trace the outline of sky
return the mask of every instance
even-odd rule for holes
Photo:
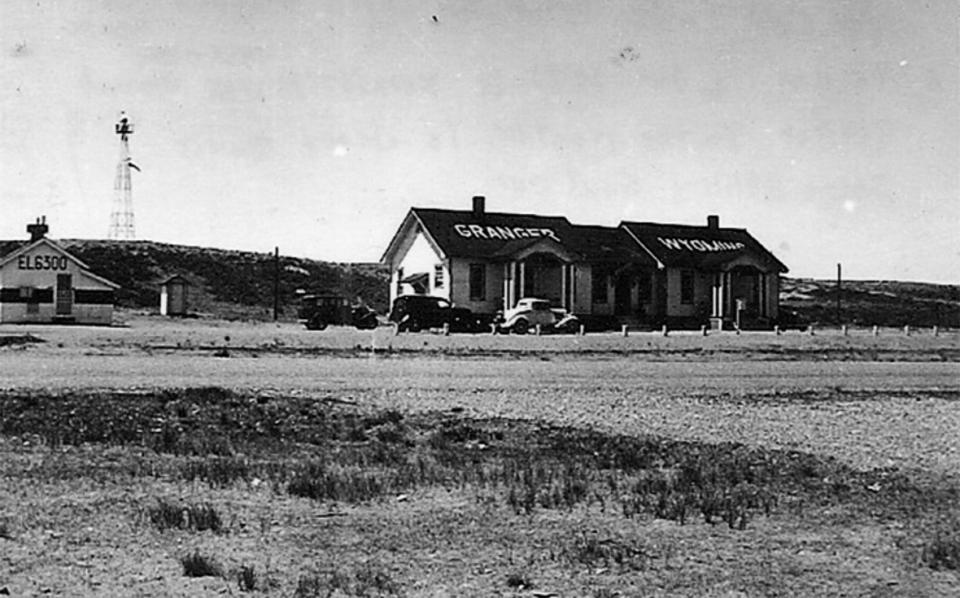
[[[714,213],[722,225],[747,229],[799,277],[834,278],[840,262],[845,278],[960,283],[960,6],[955,1],[809,0],[462,1],[92,1],[5,0],[0,7],[0,239],[23,238],[26,224],[45,214],[52,238],[106,238],[114,202],[113,184],[120,147],[113,127],[122,110],[132,118],[133,198],[137,239],[264,252],[340,262],[377,262],[410,206],[469,209],[472,195],[485,195],[487,210],[565,216],[574,223],[615,226],[622,220],[702,225]]]

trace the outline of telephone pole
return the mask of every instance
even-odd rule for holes
[[[842,325],[842,309],[841,302],[842,300],[841,295],[842,291],[841,272],[841,264],[838,262],[837,267],[836,300],[836,316],[838,325]]]

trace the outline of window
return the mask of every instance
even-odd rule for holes
[[[401,267],[397,269],[396,295],[399,296],[403,294],[403,285],[402,281],[404,277],[404,269]]]
[[[436,264],[434,267],[434,289],[442,289],[444,286],[444,269],[443,264]]]
[[[690,270],[681,270],[680,291],[680,300],[681,304],[694,304],[694,272]]]
[[[596,304],[604,304],[608,302],[608,273],[604,270],[598,269],[594,269],[592,279],[592,302]]]
[[[471,301],[480,301],[485,300],[485,290],[486,285],[485,276],[486,269],[484,264],[469,264],[469,296]]]
[[[21,299],[33,299],[34,295],[34,287],[19,287],[19,295]]]

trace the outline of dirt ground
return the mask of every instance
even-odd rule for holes
[[[730,442],[768,449],[799,451],[863,472],[890,470],[950,497],[936,511],[909,516],[874,515],[857,504],[812,505],[755,519],[746,530],[649,518],[627,519],[591,508],[518,515],[463,488],[427,488],[367,504],[339,504],[294,497],[269,484],[252,482],[223,488],[161,476],[107,474],[124,464],[146,471],[160,456],[126,447],[94,445],[51,447],[32,438],[0,436],[0,525],[0,586],[15,595],[197,596],[242,594],[234,576],[185,578],[178,558],[194,550],[215,555],[230,572],[253,564],[262,583],[251,595],[293,596],[299,579],[335,566],[350,571],[369,564],[389,573],[397,588],[380,587],[381,595],[437,596],[546,595],[569,596],[712,596],[807,595],[939,596],[960,595],[956,570],[931,570],[919,558],[938,517],[958,517],[955,488],[960,487],[960,336],[955,332],[884,330],[874,337],[872,330],[836,331],[710,335],[641,333],[543,337],[419,334],[393,335],[391,330],[308,332],[292,324],[197,321],[130,316],[121,328],[0,326],[0,354],[0,391],[66,393],[106,389],[146,392],[164,388],[224,387],[272,398],[333,399],[366,411],[393,409],[405,414],[456,413],[459,417],[538,421],[637,437],[649,435],[710,445]],[[159,498],[216,505],[228,518],[226,532],[159,531],[144,521],[145,509]],[[642,568],[571,565],[557,551],[580,534],[595,534],[640,548],[646,555]]]

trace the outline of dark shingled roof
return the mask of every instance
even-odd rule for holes
[[[457,225],[473,225],[482,226],[485,235],[488,227],[511,230],[522,229],[551,230],[556,236],[556,240],[569,251],[575,251],[575,234],[573,225],[564,217],[484,212],[478,215],[469,210],[456,210],[412,208],[411,212],[418,218],[431,237],[448,257],[492,256],[500,253],[508,245],[524,247],[530,244],[515,242],[551,238],[543,234],[536,236],[523,232],[510,238],[503,234],[503,238],[480,238],[475,235],[465,237],[457,232]]]
[[[575,251],[591,262],[609,262],[614,263],[631,262],[640,263],[654,268],[657,263],[629,235],[623,228],[588,225],[574,225],[576,245]]]
[[[705,270],[720,269],[726,264],[746,255],[751,256],[766,264],[772,269],[781,272],[788,272],[787,267],[765,248],[744,229],[652,223],[622,222],[621,226],[628,231],[653,254],[660,262],[669,267],[695,268]]]
[[[565,217],[522,214],[424,208],[412,208],[384,254],[384,259],[398,248],[399,241],[409,228],[419,223],[439,250],[448,257],[486,257],[490,259],[508,259],[538,242],[555,243],[567,253],[592,263],[636,263],[651,267],[663,266],[716,270],[744,256],[752,257],[772,271],[786,272],[787,268],[744,229],[634,222],[623,222],[617,227],[572,224]]]
[[[623,229],[615,227],[573,225],[565,217],[485,212],[479,215],[469,210],[453,210],[414,208],[410,211],[423,225],[430,236],[448,257],[487,256],[491,258],[507,258],[529,246],[544,240],[552,240],[568,252],[590,262],[643,262],[652,266],[656,263]],[[468,237],[457,232],[458,224],[460,229],[474,225],[482,227],[481,237],[471,233]],[[527,228],[539,231],[552,231],[554,237],[542,232],[537,236],[522,236]],[[518,231],[512,239],[501,230]],[[497,231],[491,235],[488,226]]]

